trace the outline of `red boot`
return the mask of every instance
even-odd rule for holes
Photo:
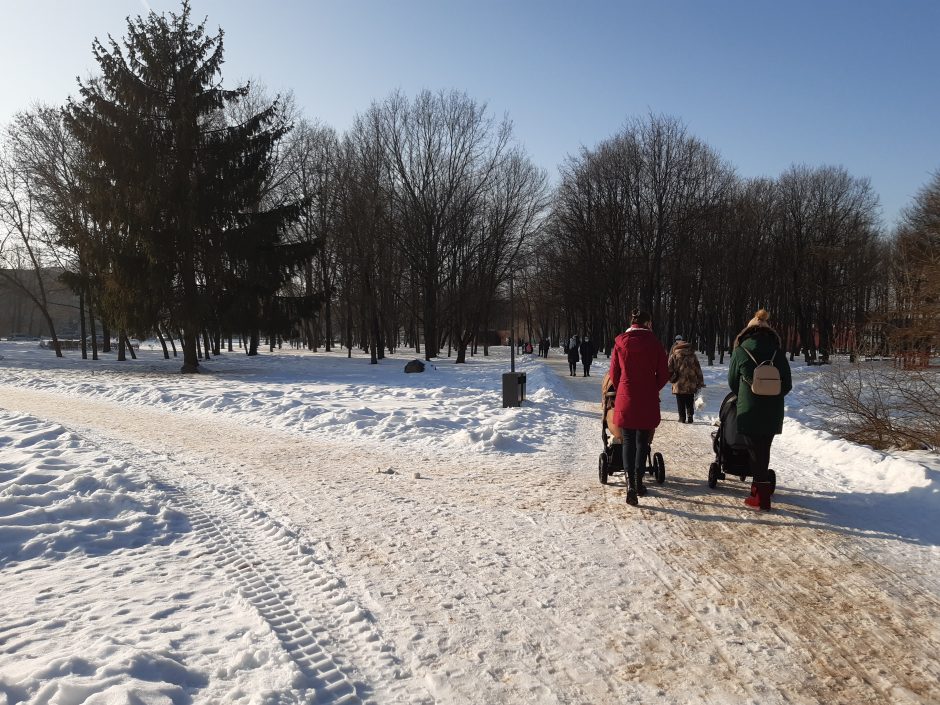
[[[763,511],[767,511],[771,510],[771,494],[772,492],[771,483],[767,482],[752,483],[756,490],[753,494],[745,499],[745,504],[750,507]]]

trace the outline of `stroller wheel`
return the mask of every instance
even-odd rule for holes
[[[665,466],[662,454],[657,452],[653,456],[653,463],[655,470],[655,479],[658,484],[663,484],[665,479]]]
[[[605,485],[608,484],[608,466],[606,453],[601,453],[599,457],[598,468],[598,474],[600,482]]]
[[[714,489],[717,485],[719,474],[720,469],[717,463],[714,462],[709,465],[708,484],[709,488]]]
[[[770,492],[771,496],[774,493],[776,485],[776,475],[773,469],[768,469],[768,476],[771,487],[770,488]]]

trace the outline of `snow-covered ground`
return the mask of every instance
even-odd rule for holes
[[[667,479],[635,508],[624,506],[622,478],[602,486],[596,477],[600,444],[599,383],[607,362],[601,357],[590,378],[569,378],[561,356],[516,358],[529,383],[523,408],[501,409],[500,374],[509,367],[505,348],[458,366],[443,358],[421,374],[404,374],[405,352],[372,367],[363,356],[285,351],[251,358],[232,352],[205,363],[203,375],[181,377],[178,364],[145,344],[138,361],[57,359],[31,342],[4,342],[0,355],[0,703],[498,703],[929,703],[940,702],[940,463],[933,453],[881,453],[844,442],[824,432],[811,400],[818,368],[796,367],[784,433],[774,444],[772,459],[779,480],[774,513],[758,516],[742,508],[745,485],[730,478],[709,491],[710,433],[725,391],[724,367],[705,368],[707,387],[696,425],[677,425],[671,394],[663,393],[664,420],[653,446],[666,457]]]

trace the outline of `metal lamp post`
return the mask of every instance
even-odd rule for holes
[[[513,287],[513,273],[510,269],[509,290],[510,318],[511,366],[510,372],[515,373],[515,350],[517,342],[515,338],[514,329],[514,310]]]
[[[516,407],[520,406],[525,397],[526,373],[515,373],[515,350],[517,343],[515,338],[514,315],[513,274],[510,269],[509,290],[510,320],[510,345],[511,371],[502,375],[502,385],[503,407]]]

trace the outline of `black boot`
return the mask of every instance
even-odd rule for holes
[[[647,489],[643,481],[642,477],[638,477],[636,487],[636,492],[638,497],[643,497],[647,495]]]
[[[633,506],[638,506],[638,494],[636,488],[636,475],[635,471],[628,471],[628,489],[626,497],[626,504]]]

